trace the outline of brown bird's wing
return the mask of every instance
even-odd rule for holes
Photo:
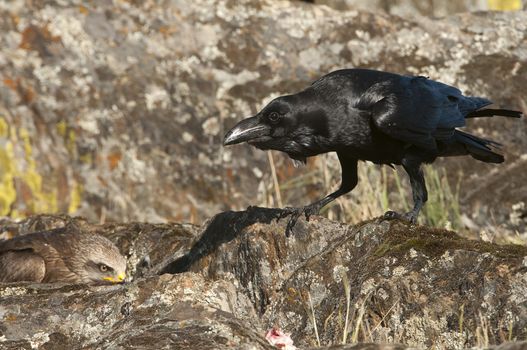
[[[64,261],[60,254],[51,243],[50,238],[55,236],[50,231],[27,234],[4,241],[0,241],[0,281],[8,282],[7,277],[22,274],[22,271],[35,269],[34,276],[38,276],[42,275],[39,280],[33,279],[30,281],[41,282],[52,282],[56,281],[73,282],[77,282],[77,276],[73,273],[65,266]],[[23,261],[25,257],[28,261]]]
[[[41,282],[45,275],[46,269],[44,259],[40,256],[29,250],[16,250],[0,253],[0,282],[17,282],[22,281],[37,282]]]
[[[20,236],[4,241],[0,241],[0,282],[13,282],[22,281],[41,282],[44,277],[46,268],[44,258],[33,250],[33,243],[24,236]]]
[[[77,241],[77,235],[69,232],[72,228],[60,228],[58,229],[42,232],[42,239],[46,243],[44,247],[40,252],[44,257],[46,262],[46,275],[44,278],[43,282],[56,282],[79,283],[81,282],[80,276],[72,271],[66,262],[71,256],[71,255],[76,253],[75,248]]]

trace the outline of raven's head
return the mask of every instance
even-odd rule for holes
[[[319,153],[314,150],[316,138],[328,134],[327,120],[326,115],[309,96],[302,94],[282,96],[272,101],[254,116],[244,119],[227,132],[224,139],[224,145],[229,145],[246,142],[262,150],[274,149],[287,153],[293,158],[303,158]]]

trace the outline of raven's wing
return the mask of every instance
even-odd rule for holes
[[[415,146],[429,150],[437,151],[436,140],[451,138],[456,127],[461,127],[465,125],[464,115],[485,105],[490,104],[490,101],[483,99],[464,97],[458,89],[423,77],[412,77],[400,76],[400,79],[392,79],[372,85],[361,97],[356,107],[370,111],[375,126],[389,136]]]

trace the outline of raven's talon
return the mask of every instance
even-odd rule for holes
[[[320,207],[317,205],[309,205],[311,206],[307,206],[302,209],[305,215],[306,220],[307,220],[308,222],[310,217],[318,214],[320,210]]]
[[[287,224],[285,233],[287,238],[288,237],[290,236],[297,221],[304,211],[304,208],[287,207],[283,209],[283,216],[281,217],[290,216],[290,218]]]
[[[319,213],[320,207],[317,205],[309,205],[304,207],[299,208],[289,207],[282,209],[282,213],[279,215],[279,219],[283,218],[287,216],[291,216],[288,222],[286,229],[286,237],[289,237],[296,223],[303,213],[307,221],[309,221],[310,217]]]
[[[291,207],[286,207],[282,209],[280,209],[280,212],[277,217],[277,220],[279,220],[291,215],[292,214],[298,209]]]
[[[288,222],[286,228],[286,232],[285,230],[286,237],[289,237],[291,234],[296,223],[298,219],[301,214],[301,211],[297,211],[299,212],[295,212],[291,213],[291,217]]]
[[[417,217],[413,212],[410,212],[406,213],[401,216],[403,220],[407,221],[412,224],[416,224],[417,222]]]
[[[382,220],[386,220],[389,221],[402,218],[401,217],[401,214],[397,213],[398,212],[392,211],[391,210],[386,212],[385,213],[382,218]]]
[[[397,212],[393,211],[388,211],[383,215],[382,220],[392,221],[390,220],[400,220],[408,222],[412,224],[416,224],[417,222],[417,215],[413,212],[411,211],[404,214],[401,214]]]

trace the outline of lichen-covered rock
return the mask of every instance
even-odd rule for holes
[[[4,284],[0,286],[0,349],[126,349],[133,348],[152,349],[168,348],[187,349],[271,349],[259,331],[263,326],[249,298],[245,295],[235,279],[207,280],[199,274],[186,273],[175,275],[152,276],[145,278],[137,278],[125,284],[111,287],[52,284]],[[65,225],[73,221],[87,232],[99,232],[113,240],[128,257],[132,277],[138,258],[148,254],[153,265],[162,264],[164,258],[181,250],[186,251],[197,228],[187,225],[160,225],[139,224],[92,226],[82,220],[65,217],[38,216],[17,224],[3,224],[2,228],[16,234],[25,234],[27,229],[35,226],[44,229]]]
[[[484,1],[462,0],[445,0],[438,2],[431,0],[422,0],[418,1],[412,0],[394,0],[390,1],[376,0],[310,0],[308,1],[317,4],[323,4],[341,10],[363,10],[376,13],[383,12],[411,19],[419,16],[438,17],[450,15],[463,12],[488,11],[513,11],[522,9],[522,0],[504,0]],[[524,4],[523,8],[527,8]]]
[[[190,271],[200,271],[215,279],[234,274],[268,324],[276,324],[286,331],[291,332],[301,345],[315,344],[316,333],[313,326],[316,322],[322,344],[339,343],[344,337],[347,311],[349,339],[356,332],[356,338],[363,341],[398,342],[417,347],[460,348],[477,345],[485,345],[482,340],[484,336],[492,343],[500,343],[512,338],[525,339],[527,322],[527,310],[525,306],[527,285],[527,247],[513,245],[503,246],[463,239],[452,232],[394,222],[370,221],[353,227],[325,220],[315,219],[307,225],[300,224],[292,238],[284,238],[284,225],[270,220],[260,224],[262,209],[252,208],[245,212],[220,214],[211,223],[198,243],[214,242],[212,232],[226,226],[221,217],[229,216],[229,232],[239,232],[230,243],[212,244],[213,252],[191,266]],[[269,219],[276,214],[271,210],[265,210]],[[217,222],[222,225],[211,230]]]
[[[256,333],[261,327],[249,300],[237,290],[235,282],[224,280],[207,282],[199,275],[189,273],[177,275],[166,275],[150,278],[116,287],[96,287],[45,285],[27,285],[0,287],[0,314],[2,319],[0,345],[2,349],[36,348],[41,349],[78,349],[82,348],[115,349],[141,348],[146,349],[174,348],[181,349],[264,349],[269,348],[263,336]]]
[[[274,96],[299,90],[324,73],[342,67],[366,67],[427,76],[458,86],[469,94],[488,96],[503,106],[525,110],[527,90],[527,12],[463,14],[438,20],[418,18],[411,21],[394,16],[353,11],[341,12],[325,6],[315,6],[298,1],[254,0],[233,1],[213,0],[179,1],[125,1],[71,2],[13,0],[0,5],[0,165],[0,214],[16,217],[43,212],[63,212],[81,214],[93,221],[118,220],[138,220],[151,222],[186,221],[197,223],[221,210],[236,209],[265,202],[270,173],[266,155],[246,147],[223,149],[221,145],[223,131],[239,119],[255,111]],[[492,166],[474,162],[450,161],[450,166],[482,174],[474,177],[465,176],[464,184],[485,183],[481,178],[505,177],[507,182],[500,181],[501,196],[484,196],[486,187],[479,186],[464,198],[465,203],[481,202],[507,217],[512,205],[527,200],[520,175],[526,171],[525,161],[514,163],[527,149],[524,121],[500,119],[474,122],[473,126],[484,128],[486,136],[503,141],[507,146],[507,158],[513,169],[499,168],[499,175],[491,172]],[[298,173],[277,156],[280,181]],[[299,189],[297,196],[307,195],[308,190]]]
[[[44,229],[66,225],[72,221],[82,230],[99,233],[113,240],[129,259],[130,275],[125,284],[114,286],[93,286],[50,284],[0,284],[0,349],[125,349],[129,348],[228,349],[272,349],[264,337],[269,329],[277,327],[290,334],[296,346],[303,348],[317,345],[317,336],[323,346],[360,342],[365,344],[347,345],[334,349],[378,349],[486,347],[490,345],[525,339],[527,323],[527,247],[513,245],[503,246],[460,238],[453,232],[402,223],[374,220],[351,226],[316,217],[309,222],[300,219],[290,238],[284,236],[285,220],[277,220],[279,210],[250,207],[246,211],[219,213],[202,227],[176,224],[144,224],[140,223],[93,225],[81,219],[73,219],[66,216],[36,216],[21,222],[4,221],[0,225],[0,233],[5,237],[30,232],[33,228]],[[503,344],[503,349],[521,348],[525,343]],[[149,264],[142,265],[147,255]]]

